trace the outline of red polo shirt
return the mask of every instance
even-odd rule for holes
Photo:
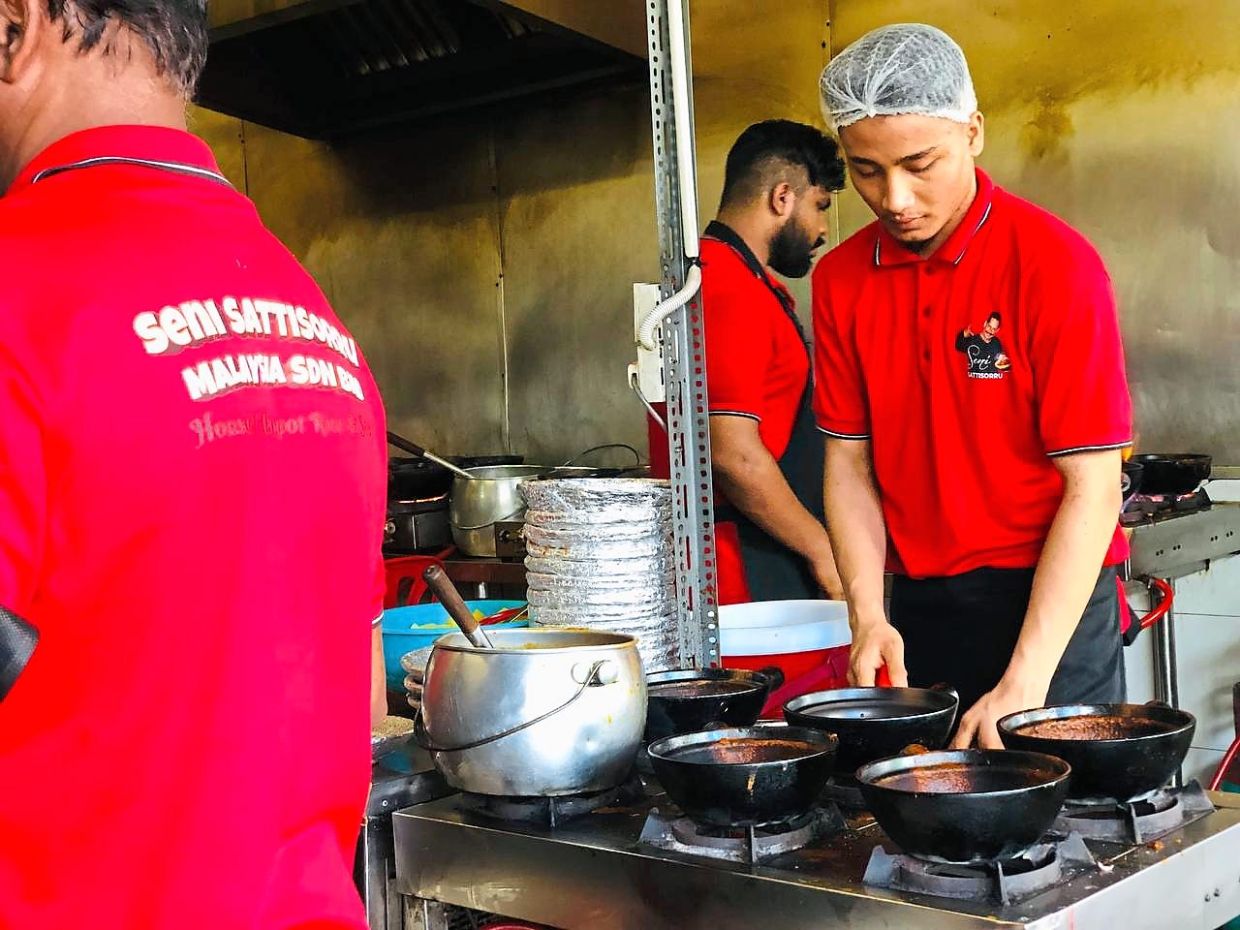
[[[0,926],[31,928],[363,928],[365,919],[351,877],[355,842],[367,790],[370,622],[382,611],[380,548],[385,496],[383,414],[376,386],[350,337],[312,280],[261,223],[250,201],[211,175],[218,170],[205,144],[187,134],[159,128],[111,127],[69,136],[35,158],[0,203],[0,603],[35,625],[42,638],[0,712]],[[116,157],[175,163],[170,170],[105,161]]]
[[[1131,443],[1132,417],[1117,316],[1110,280],[1096,251],[1082,236],[1051,214],[997,187],[979,169],[977,197],[954,234],[927,260],[905,249],[875,222],[826,255],[813,274],[813,294],[817,372],[815,404],[820,430],[841,439],[870,439],[890,545],[890,568],[914,577],[955,575],[980,567],[1034,567],[1062,498],[1062,480],[1051,459],[1076,452],[1120,448]],[[1127,544],[1118,526],[1104,564],[1115,564],[1126,558]]]
[[[777,461],[787,448],[810,372],[809,359],[799,331],[775,295],[735,246],[712,236],[712,229],[731,239],[736,233],[712,223],[701,240],[702,288],[709,410],[712,416],[738,416],[756,420],[763,444]],[[718,555],[718,597],[721,604],[750,601],[735,524],[721,521],[716,528]],[[667,437],[656,425],[651,433],[652,473],[659,478],[668,476]],[[792,303],[792,296],[773,275],[765,274],[766,279]],[[717,501],[727,501],[724,495],[717,492]]]

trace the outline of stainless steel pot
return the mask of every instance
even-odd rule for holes
[[[519,491],[520,482],[552,472],[552,467],[518,465],[469,468],[471,478],[455,477],[451,488],[449,514],[453,542],[466,555],[481,557],[496,557],[495,522],[523,521],[526,504]]]
[[[646,684],[633,636],[573,630],[515,630],[490,631],[495,650],[476,649],[459,633],[438,639],[425,672],[418,738],[448,783],[459,790],[498,796],[554,796],[606,790],[620,784],[630,772],[639,746],[646,719]]]

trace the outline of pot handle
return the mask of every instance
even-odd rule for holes
[[[560,466],[562,468],[569,467],[579,460],[595,452],[612,449],[623,449],[632,453],[635,458],[635,467],[641,464],[641,454],[632,446],[626,443],[606,443],[608,444],[599,445],[592,447],[579,453]]]
[[[455,525],[455,529],[462,531],[474,531],[486,529],[492,527],[497,523],[513,522],[515,518],[522,517],[527,508],[523,505],[511,513],[505,516],[486,523],[471,526],[461,525]]]
[[[600,676],[608,660],[598,660],[592,664],[588,673],[576,692],[564,703],[533,719],[496,734],[455,747],[444,747],[433,744],[422,721],[422,715],[420,711],[415,722],[414,737],[420,747],[430,752],[438,753],[459,752],[477,748],[493,743],[527,729],[552,717],[566,709],[578,700],[592,684],[601,683]]]

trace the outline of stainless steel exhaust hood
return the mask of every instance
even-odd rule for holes
[[[207,67],[199,88],[199,105],[308,138],[334,138],[398,122],[408,122],[575,84],[608,79],[645,80],[644,4],[611,0],[214,0],[209,4],[212,42]]]

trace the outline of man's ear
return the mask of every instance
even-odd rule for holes
[[[984,116],[979,112],[974,112],[971,116],[967,129],[970,155],[975,158],[981,155],[984,147]]]
[[[784,219],[791,215],[795,207],[797,194],[795,189],[788,181],[780,181],[770,190],[768,198],[770,210],[779,218]]]
[[[16,83],[24,77],[32,65],[37,47],[50,23],[44,0],[0,0],[0,83]]]

